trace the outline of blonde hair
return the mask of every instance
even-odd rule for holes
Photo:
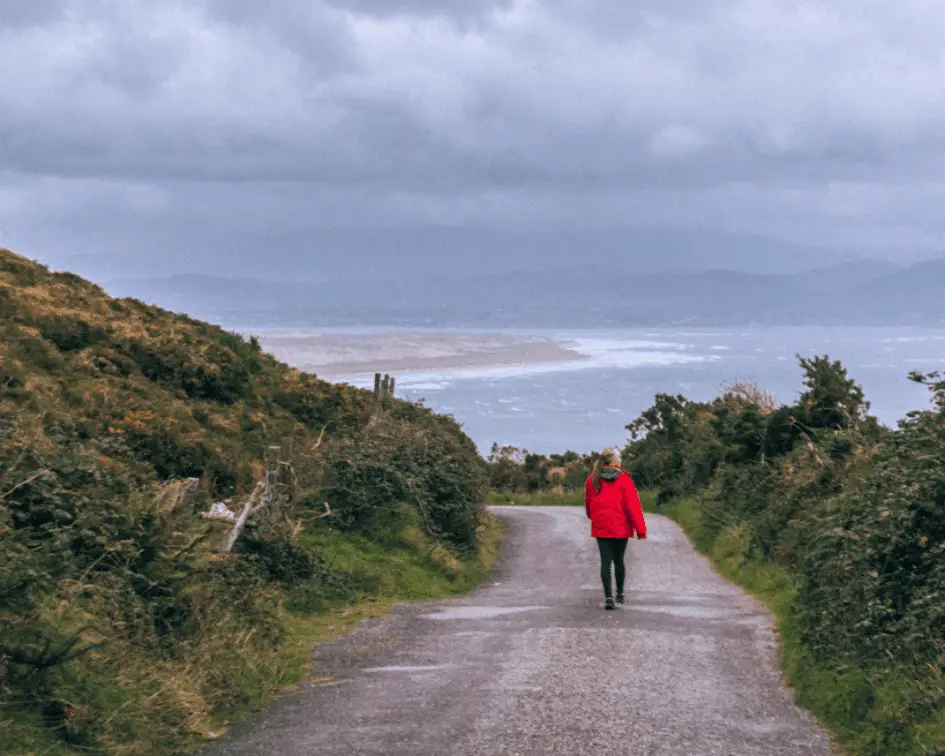
[[[603,461],[603,466],[618,466],[621,464],[622,450],[618,447],[614,446],[603,449],[600,456]],[[601,487],[600,470],[602,464],[601,460],[596,460],[594,464],[591,477],[593,486],[595,491],[599,492]]]

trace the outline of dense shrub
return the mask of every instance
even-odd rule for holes
[[[572,491],[582,490],[595,461],[600,460],[600,452],[582,454],[572,451],[547,455],[536,454],[510,446],[501,446],[494,444],[487,460],[487,470],[490,489],[496,492],[509,493],[536,493],[544,491]]]
[[[76,316],[62,315],[54,315],[49,317],[43,317],[39,319],[39,326],[42,336],[50,341],[63,352],[77,351],[102,342],[108,339],[104,329],[91,325],[86,321]]]
[[[168,387],[181,389],[189,398],[231,404],[247,396],[250,390],[250,372],[239,357],[230,350],[217,344],[211,344],[196,362],[190,349],[184,344],[176,342],[152,344],[136,342],[131,344],[130,352],[142,374],[149,379]]]
[[[841,651],[845,657],[881,664],[891,658],[911,662],[945,661],[945,445],[945,416],[940,412],[913,412],[875,455],[866,474],[855,480],[823,513],[820,532],[814,533],[806,554],[803,590],[803,627],[812,643]]]
[[[485,468],[472,444],[444,419],[435,418],[431,413],[419,427],[413,427],[402,419],[388,417],[326,451],[325,497],[343,527],[369,534],[389,529],[405,517],[403,504],[418,512],[427,529],[433,535],[457,547],[469,547],[475,544],[476,530],[481,521],[486,484]]]
[[[912,376],[932,388],[936,409],[912,413],[892,432],[868,415],[863,393],[839,363],[820,357],[802,361],[805,388],[794,405],[779,407],[727,393],[710,402],[694,403],[679,397],[657,396],[654,406],[628,427],[633,437],[625,452],[625,461],[637,477],[664,490],[663,502],[684,495],[698,502],[698,536],[710,543],[739,535],[741,556],[787,570],[798,587],[786,620],[819,667],[844,680],[842,689],[853,714],[831,714],[831,720],[852,732],[868,717],[871,735],[855,740],[862,753],[932,753],[919,744],[938,740],[945,747],[945,457],[945,384],[939,375]]]

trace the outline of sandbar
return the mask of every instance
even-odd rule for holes
[[[565,363],[585,360],[589,357],[576,350],[576,343],[539,336],[495,333],[415,332],[353,333],[272,332],[258,337],[263,349],[285,363],[326,378],[351,377],[376,373],[417,373],[458,369],[469,369],[524,365]]]

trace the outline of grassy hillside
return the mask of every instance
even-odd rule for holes
[[[330,384],[286,366],[261,352],[256,341],[134,301],[109,298],[101,289],[71,274],[57,273],[0,249],[0,753],[172,753],[199,742],[260,699],[301,676],[310,641],[334,625],[338,606],[438,595],[466,589],[481,577],[497,532],[484,513],[485,468],[473,444],[453,421],[418,405],[389,399],[379,405],[372,393]]]

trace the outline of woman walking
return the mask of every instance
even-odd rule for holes
[[[615,607],[611,579],[611,564],[613,564],[616,583],[616,602],[621,605],[624,601],[624,589],[625,575],[624,556],[628,540],[634,535],[641,540],[646,538],[646,527],[638,492],[629,474],[619,467],[620,459],[620,449],[608,449],[603,452],[603,463],[595,462],[593,472],[586,481],[585,492],[586,513],[592,524],[591,535],[597,540],[601,563],[601,575],[605,596],[605,608],[612,611]]]

